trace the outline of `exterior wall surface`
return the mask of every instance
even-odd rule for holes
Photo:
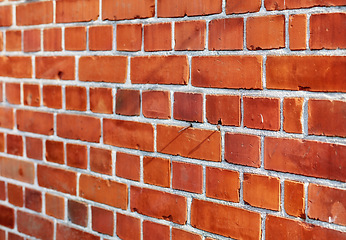
[[[304,240],[317,239],[346,240],[346,0],[58,0],[52,1],[0,0],[0,240],[46,239],[92,240],[96,239],[153,240],[271,239]]]

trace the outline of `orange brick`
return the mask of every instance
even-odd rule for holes
[[[86,50],[86,27],[66,27],[65,30],[65,48],[66,50],[75,51],[81,51]]]
[[[72,1],[68,0],[60,0],[56,2],[56,21],[57,23],[80,22],[87,22],[92,20],[96,20],[99,16],[99,1],[97,0],[76,0]]]
[[[175,189],[191,192],[198,193],[202,193],[203,183],[203,170],[202,166],[193,164],[178,162],[173,162],[172,164],[173,172],[172,183],[172,187]]]
[[[4,133],[0,133],[0,152],[5,152],[5,137]]]
[[[16,10],[16,23],[18,26],[35,25],[52,23],[53,21],[53,2],[51,1],[42,1],[40,2],[31,2],[17,5]]]
[[[194,93],[178,92],[174,92],[174,108],[173,115],[175,119],[180,120],[196,122],[203,122],[203,96],[202,94]]]
[[[170,230],[169,226],[156,223],[145,220],[143,223],[143,240],[169,240],[170,238]]]
[[[171,164],[169,159],[158,158],[152,157],[146,157],[146,155],[143,159],[143,178],[144,182],[150,184],[165,187],[170,187],[171,169]]]
[[[127,185],[125,184],[110,180],[106,180],[92,176],[81,174],[79,182],[79,196],[80,196],[86,199],[104,204],[114,207],[123,209],[123,210],[127,209],[127,203],[128,199],[127,198],[128,194]]]
[[[39,29],[30,29],[28,30],[24,30],[23,40],[23,44],[24,52],[37,52],[41,50],[41,30]]]
[[[277,15],[275,16],[251,17],[247,19],[246,25],[246,29],[247,49],[251,50],[272,49],[285,48],[285,19],[284,15]]]
[[[188,21],[176,22],[175,25],[175,50],[203,50],[205,49],[206,31],[206,22],[201,20],[202,21]]]
[[[112,175],[113,172],[112,167],[112,152],[109,150],[98,148],[91,147],[90,150],[90,170],[96,172],[109,175]]]
[[[4,48],[3,43],[4,45],[4,39],[3,41],[4,37],[4,33],[2,32],[0,32],[0,50],[1,52]]]
[[[318,6],[341,6],[345,5],[345,1],[343,0],[322,0],[324,1],[316,0],[303,1],[299,0],[265,0],[265,8],[268,10],[278,10],[291,9],[308,8]]]
[[[113,36],[113,26],[111,25],[104,25],[100,26],[90,26],[89,31],[89,50],[96,51],[101,51],[112,50]]]
[[[118,24],[117,27],[117,32],[116,36],[117,42],[117,50],[120,51],[139,51],[141,50],[142,40],[142,24]]]
[[[54,141],[50,140],[46,140],[45,147],[46,151],[45,155],[46,159],[46,161],[51,162],[62,164],[64,164],[65,160],[64,161],[65,157],[64,143],[62,142]]]
[[[202,238],[202,237],[196,234],[189,232],[176,228],[172,228],[172,240],[178,240],[182,239],[187,240],[201,240]]]
[[[113,235],[114,227],[114,213],[111,211],[101,208],[92,206],[91,208],[92,214],[92,229],[95,231],[105,234],[109,235]]]
[[[35,84],[25,84],[23,85],[24,97],[24,105],[39,107],[41,105],[40,100],[41,102],[40,86]]]
[[[205,201],[197,199],[193,199],[191,207],[191,226],[199,229],[220,235],[233,238],[240,239],[260,239],[261,233],[261,217],[259,213],[254,212],[239,208],[234,207]],[[214,224],[218,222],[222,222],[224,224]],[[244,231],[245,228],[248,231]]]
[[[239,173],[234,171],[223,169],[208,167],[206,169],[206,196],[209,197],[227,201],[239,202],[239,194],[240,186]]]
[[[22,41],[22,31],[20,30],[8,30],[10,31],[6,31],[6,51],[21,51],[22,49],[21,43]]]
[[[47,135],[52,135],[54,132],[53,114],[49,113],[32,111],[26,110],[17,110],[17,128],[22,131],[30,132]]]
[[[9,183],[8,182],[7,186],[8,202],[12,204],[19,207],[23,207],[24,203],[24,201],[23,188],[20,186]]]
[[[306,15],[300,14],[302,15],[291,15],[289,18],[289,45],[291,50],[304,50],[306,49],[306,45],[307,25],[307,20]]]
[[[82,239],[89,240],[100,240],[100,237],[96,236],[86,232],[57,223],[56,236],[56,240],[62,240],[66,239],[73,240],[78,240]]]
[[[142,112],[145,117],[150,118],[167,119],[171,118],[171,102],[170,93],[167,91],[154,91],[151,90],[147,91],[143,91],[142,94]]]
[[[186,56],[171,56],[149,56],[131,57],[131,82],[137,84],[168,84],[185,85],[188,83],[189,73],[189,67],[188,60]]]
[[[72,56],[62,56],[48,57],[50,56],[45,57],[41,56],[43,57],[36,57],[36,65],[35,63],[36,69],[36,78],[43,79],[48,79],[69,80],[74,80],[75,78],[75,58]]]
[[[26,137],[26,153],[28,158],[36,159],[37,160],[42,160],[43,158],[43,153],[42,140],[38,138],[36,138]]]
[[[51,28],[49,29],[44,29],[43,32],[43,45],[44,51],[61,51],[62,49],[62,33],[60,28]]]
[[[116,114],[131,116],[139,116],[140,114],[140,91],[138,90],[124,89],[118,89],[116,95]]]
[[[87,169],[88,161],[87,151],[87,147],[83,145],[71,144],[67,143],[66,146],[66,157],[67,165],[72,167],[84,169]]]
[[[144,25],[144,50],[147,51],[167,51],[172,50],[172,23],[168,22],[170,23],[162,23],[150,24]]]
[[[345,49],[346,47],[346,38],[345,40],[346,32],[346,13],[332,13],[330,14],[315,14],[311,15],[310,20],[310,49]]]
[[[17,223],[18,231],[27,235],[32,236],[39,239],[53,239],[54,231],[54,222],[51,220],[49,220],[40,216],[25,212],[21,211],[17,211]]]
[[[23,141],[22,136],[15,135],[9,134],[7,134],[6,143],[7,141],[7,153],[10,154],[19,156],[23,156]]]
[[[284,184],[284,196],[285,200],[284,204],[285,212],[288,214],[292,216],[299,217],[304,219],[306,218],[305,213],[305,194],[304,185],[303,183],[294,181],[286,180]]]
[[[346,92],[346,68],[344,67],[346,63],[346,57],[342,56],[268,56],[266,63],[266,84],[268,89],[300,90],[324,92]]]
[[[345,181],[346,177],[342,169],[346,168],[346,162],[339,159],[346,159],[346,146],[307,140],[295,139],[266,137],[264,143],[264,168],[270,170],[292,173],[302,175],[341,181]],[[315,166],[312,169],[311,166]]]
[[[116,233],[119,238],[126,240],[140,240],[141,238],[141,223],[140,219],[118,213],[116,215]]]
[[[7,83],[6,81],[5,86],[5,94],[6,100],[8,103],[15,104],[20,104],[21,102],[21,88],[20,83]]]
[[[211,161],[221,161],[221,136],[219,131],[204,130],[195,128],[187,128],[175,126],[157,125],[157,151],[163,153],[175,155],[179,155],[185,157],[194,158]]]
[[[23,161],[6,157],[0,157],[0,176],[2,176],[6,178],[10,178],[16,180],[33,184],[34,183],[35,173],[34,166],[32,162]]]
[[[32,76],[32,66],[31,57],[17,57],[13,56],[9,57],[1,56],[0,59],[0,76],[10,77],[15,78],[31,78]]]
[[[81,226],[86,227],[88,223],[88,205],[82,202],[76,201],[69,199],[68,202],[68,219],[73,223]]]
[[[25,188],[25,208],[30,209],[37,212],[41,212],[42,210],[42,195],[40,191],[32,189]]]
[[[86,89],[85,87],[73,86],[66,86],[65,90],[66,104],[66,110],[86,111],[87,107],[87,96]]]
[[[119,177],[128,179],[136,181],[140,181],[140,157],[136,155],[129,154],[120,152],[116,152],[116,175]]]
[[[0,19],[0,26],[3,27],[8,27],[12,25],[12,6],[10,5],[6,5],[8,6],[0,6],[0,16],[3,16]]]
[[[65,209],[64,198],[62,197],[47,193],[45,195],[45,204],[46,214],[55,218],[64,220],[63,219],[65,218]]]
[[[208,122],[212,124],[219,124],[229,126],[240,126],[241,117],[240,106],[240,96],[222,95],[206,95],[206,117]]]
[[[0,205],[0,225],[4,226],[8,228],[14,228],[15,220],[15,214],[14,209],[3,205]],[[4,239],[6,239],[5,237]]]
[[[145,18],[154,17],[155,11],[155,0],[138,1],[134,0],[102,0],[102,20],[121,20],[126,19]]]
[[[209,50],[243,50],[243,38],[244,24],[242,18],[231,18],[227,19],[215,19],[209,22]]]
[[[79,59],[79,79],[82,81],[107,82],[120,83],[125,83],[127,76],[127,57],[123,56],[84,56]],[[114,66],[118,66],[115,69]]]
[[[346,114],[345,107],[346,109],[346,102],[342,101],[319,100],[311,99],[308,103],[308,111],[309,115],[308,118],[308,131],[310,135],[320,135],[333,136],[346,137],[346,128],[345,124]]]
[[[89,89],[90,99],[90,109],[92,112],[99,113],[112,114],[113,112],[113,100],[112,89],[110,88],[91,88]]]
[[[13,129],[14,125],[14,116],[13,109],[11,108],[4,107],[0,107],[0,127],[2,128],[6,128]]]
[[[261,0],[246,0],[240,1],[226,0],[226,14],[242,13],[253,12],[257,12],[260,10],[261,4]]]
[[[284,115],[283,127],[284,131],[291,133],[302,133],[302,124],[301,120],[303,108],[303,98],[285,98],[283,104],[283,117]]]
[[[176,223],[181,224],[185,224],[187,219],[187,205],[185,197],[168,193],[150,189],[135,187],[137,186],[131,186],[131,195],[130,199],[131,211],[135,211],[141,214],[160,219],[164,219]],[[152,199],[156,199],[156,201],[152,201]]]
[[[45,85],[42,87],[43,95],[43,105],[50,108],[61,109],[62,107],[62,90],[61,86],[53,85]]]

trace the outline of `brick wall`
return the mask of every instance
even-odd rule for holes
[[[37,239],[96,239],[155,240],[268,239],[346,239],[346,0],[94,0],[62,0],[50,1],[0,0],[0,240]]]

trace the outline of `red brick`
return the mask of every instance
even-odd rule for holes
[[[229,126],[240,126],[241,117],[240,106],[240,96],[224,95],[206,95],[206,117],[209,123],[214,124],[219,124]]]
[[[104,143],[110,145],[121,147],[143,150],[144,151],[154,151],[154,129],[152,125],[147,123],[134,122],[130,121],[119,120],[107,119],[103,119],[103,125]]]
[[[35,84],[25,84],[23,85],[24,97],[24,105],[39,107],[40,105],[41,97],[40,90],[40,86]]]
[[[4,226],[8,228],[14,228],[15,220],[15,216],[14,209],[3,205],[0,205],[0,225]]]
[[[56,240],[63,240],[67,239],[72,240],[81,240],[79,239],[88,240],[100,240],[100,237],[96,236],[86,232],[60,224],[57,224],[56,236]]]
[[[99,113],[112,114],[113,112],[113,100],[112,89],[110,88],[91,88],[89,89],[90,99],[90,109],[92,112]]]
[[[144,183],[170,188],[171,169],[170,160],[161,158],[149,157],[145,156],[143,159],[143,177]]]
[[[12,6],[10,5],[6,5],[8,6],[1,6],[0,9],[0,16],[3,16],[0,19],[0,26],[3,27],[7,27],[12,25]]]
[[[62,90],[61,86],[53,85],[46,85],[42,87],[43,95],[43,105],[50,108],[61,109],[62,107]]]
[[[37,168],[37,177],[39,186],[55,190],[61,192],[73,195],[76,195],[76,186],[77,178],[76,173],[66,170],[59,168],[50,167],[48,166],[38,165]]]
[[[346,92],[346,68],[344,67],[346,63],[346,56],[268,56],[266,63],[266,84],[268,89],[298,90],[330,92]]]
[[[157,5],[158,17],[184,17],[185,15],[189,16],[204,15],[208,15],[212,14],[221,13],[222,9],[222,0],[201,0],[203,1],[195,0],[188,1],[182,0],[173,1],[169,0],[158,0]]]
[[[197,199],[193,199],[191,209],[191,226],[202,230],[218,234],[223,236],[228,237],[239,239],[260,239],[261,233],[261,218],[260,214],[250,211],[230,206],[218,204]]]
[[[203,170],[202,166],[193,164],[178,162],[173,162],[172,164],[173,172],[172,183],[172,187],[175,189],[181,190],[189,192],[200,193],[202,193],[203,183]]]
[[[226,0],[226,14],[242,13],[253,12],[257,12],[260,10],[261,4],[261,0],[246,0],[240,1]]]
[[[87,151],[87,147],[83,145],[80,145],[67,143],[66,146],[66,155],[67,165],[72,167],[84,169],[87,169],[88,161]]]
[[[262,73],[262,56],[201,56],[192,58],[191,81],[192,85],[198,87],[228,88],[232,88],[237,89],[237,88],[254,89],[262,89],[262,83],[261,79]]]
[[[8,240],[24,240],[24,237],[18,235],[10,232],[8,232]],[[1,240],[1,235],[0,238]]]
[[[42,160],[43,158],[43,153],[42,140],[38,138],[36,138],[26,137],[26,154],[28,158],[36,159],[37,160]]]
[[[121,20],[128,19],[147,18],[154,17],[155,13],[155,0],[135,1],[137,0],[102,0],[102,20]]]
[[[43,32],[43,45],[44,51],[61,51],[62,49],[62,33],[61,28],[51,28],[49,29],[44,29]]]
[[[123,56],[84,56],[79,59],[79,79],[82,81],[107,82],[118,83],[125,83],[127,76],[127,57]],[[113,66],[117,66],[116,68]]]
[[[7,194],[6,191],[6,183],[4,181],[0,181],[0,200],[1,200],[5,201],[6,199]]]
[[[146,91],[142,91],[142,112],[145,117],[150,118],[167,119],[171,118],[171,103],[170,92],[166,91],[155,91],[150,90]]]
[[[88,116],[77,115],[59,114],[57,117],[57,135],[60,137],[85,141],[94,142],[99,142],[101,134],[100,119]]]
[[[21,43],[22,41],[22,31],[20,30],[8,30],[10,31],[6,31],[6,51],[21,51],[22,49]]]
[[[238,172],[229,170],[209,167],[206,167],[206,196],[209,197],[227,201],[239,202],[239,195],[240,185],[239,174]]]
[[[332,13],[330,14],[315,14],[311,15],[310,20],[310,49],[345,49],[346,47],[346,38],[345,40],[346,32],[346,13]]]
[[[184,127],[161,125],[157,125],[157,151],[163,153],[174,155],[179,155],[185,157],[194,158],[211,161],[221,161],[221,137],[220,132],[216,131],[206,130],[194,128],[189,127],[184,129]]]
[[[4,33],[2,32],[0,32],[0,51],[2,51],[4,49],[3,45],[4,43],[4,39],[3,41],[4,37]]]
[[[187,205],[185,197],[168,193],[155,190],[142,188],[131,186],[131,195],[130,200],[131,210],[147,216],[154,217],[160,219],[164,219],[176,223],[181,224],[185,224],[187,219]]]
[[[265,8],[268,10],[276,10],[293,9],[306,8],[320,6],[341,6],[345,5],[345,1],[343,0],[322,0],[324,1],[316,0],[308,0],[310,1],[304,0],[305,1],[297,0],[265,0]]]
[[[138,90],[124,89],[118,89],[116,95],[116,114],[131,116],[139,116],[140,114],[140,91]]]
[[[0,133],[0,152],[5,152],[5,138],[4,133]]]
[[[7,153],[10,154],[19,156],[23,156],[23,141],[22,136],[15,135],[9,134],[7,134],[6,143],[7,141]]]
[[[109,150],[98,148],[91,147],[90,150],[90,170],[96,172],[109,175],[112,175],[113,172],[112,167],[112,152]]]
[[[34,165],[32,162],[23,161],[15,159],[4,157],[0,157],[0,175],[6,178],[10,178],[16,180],[28,183],[34,183],[35,176],[35,172]]]
[[[137,84],[166,84],[185,85],[188,83],[189,75],[189,68],[187,56],[176,56],[147,56],[131,57],[131,82]]]
[[[55,218],[64,220],[63,219],[65,218],[65,207],[64,198],[62,197],[47,193],[45,195],[45,204],[46,214]]]
[[[87,107],[87,96],[86,89],[85,87],[73,86],[66,86],[65,90],[66,104],[66,110],[86,111]]]
[[[251,50],[272,49],[285,48],[285,19],[284,15],[274,15],[276,16],[271,16],[251,17],[247,19],[246,28],[247,49]]]
[[[41,2],[34,2],[21,4],[17,5],[16,10],[16,23],[18,26],[35,25],[52,23],[53,21],[53,2],[51,1],[45,1]]]
[[[333,144],[307,140],[282,138],[284,139],[267,137],[266,136],[264,144],[264,169],[286,172],[302,175],[341,181],[346,181],[346,177],[342,169],[346,168],[346,162],[340,160],[346,158],[346,147],[342,145]]]
[[[294,133],[302,133],[302,124],[301,120],[303,109],[303,103],[304,99],[302,98],[285,98],[283,104],[283,118],[284,116],[283,124],[283,128],[285,132]]]
[[[142,24],[118,24],[117,27],[117,32],[116,36],[117,44],[117,50],[120,51],[139,51],[141,50],[142,40]]]
[[[169,226],[156,223],[145,220],[143,223],[143,240],[169,240],[170,238],[170,230]]]
[[[97,207],[92,206],[91,208],[92,214],[92,229],[95,231],[105,234],[109,235],[113,235],[114,227],[114,213],[111,211]]]
[[[140,181],[140,157],[136,155],[129,154],[120,152],[117,152],[116,157],[116,176],[136,181]]]
[[[243,198],[245,203],[255,207],[264,208],[276,211],[280,211],[280,181],[278,178],[261,175],[250,174],[248,173],[244,173],[243,190]]]
[[[60,0],[56,2],[56,22],[58,23],[77,22],[87,22],[93,20],[97,20],[97,19],[99,15],[99,1],[97,0],[76,0],[72,1],[68,0]]]
[[[201,94],[195,93],[175,92],[174,95],[174,110],[173,115],[175,119],[180,120],[196,122],[203,122],[203,95]]]
[[[166,23],[160,23],[150,24],[144,25],[144,50],[147,51],[167,51],[172,50],[172,23],[168,22]]]
[[[42,195],[40,191],[32,189],[25,188],[25,208],[33,210],[37,212],[41,212],[42,210]]]
[[[209,22],[209,50],[243,50],[243,36],[244,26],[242,18],[231,18],[227,19],[215,19]],[[239,2],[235,3],[239,5]]]
[[[66,27],[65,30],[65,48],[66,50],[75,51],[81,51],[86,50],[86,27]]]
[[[45,147],[46,150],[45,157],[48,162],[52,162],[62,164],[64,164],[65,161],[64,160],[65,153],[64,148],[64,143],[59,141],[46,140]]]
[[[0,239],[5,240],[6,240],[6,232],[4,230],[0,230]],[[1,3],[1,0],[0,1]],[[11,239],[10,238],[10,240],[11,240]]]
[[[140,240],[141,238],[141,223],[140,219],[118,213],[117,212],[116,219],[116,233],[118,237],[124,240]]]
[[[275,216],[269,215],[266,218],[266,234],[265,238],[269,240],[275,240],[279,238],[283,240],[299,240],[322,239],[336,239],[345,240],[345,233],[341,232],[328,228],[324,228],[320,226],[306,223],[304,222],[293,220]]]
[[[196,234],[189,232],[176,228],[172,228],[172,240],[182,240],[180,239],[189,240],[201,240],[202,238],[202,237]]]
[[[113,36],[113,26],[111,25],[104,25],[100,26],[90,26],[89,31],[89,50],[95,51],[99,51],[112,50]]]
[[[73,223],[81,226],[86,227],[88,223],[88,205],[84,203],[68,199],[68,220]]]
[[[27,235],[32,236],[39,239],[44,239],[51,240],[53,239],[54,229],[54,225],[53,221],[47,219],[40,216],[25,212],[21,211],[17,211],[17,223],[18,231]]]
[[[284,204],[285,212],[289,215],[296,217],[299,217],[305,219],[305,196],[304,183],[294,181],[286,180],[285,179],[284,186],[284,200],[285,200]]]
[[[4,97],[3,92],[4,86],[3,82],[0,82],[0,102],[1,102],[5,101],[3,99]]]
[[[14,125],[14,116],[13,109],[11,108],[4,107],[0,107],[0,127],[2,128],[6,128],[13,129]]]
[[[333,136],[346,137],[346,125],[345,127],[346,113],[345,109],[346,107],[346,102],[340,101],[318,100],[311,99],[308,103],[308,109],[309,114],[308,121],[308,131],[310,135],[320,135]]]
[[[346,190],[342,189],[332,188],[325,186],[313,184],[309,184],[308,193],[308,214],[309,218],[316,219],[318,220],[341,225],[346,226],[346,212],[345,208],[346,204]]]
[[[75,78],[75,58],[72,56],[58,56],[52,57],[46,56],[48,57],[36,57],[36,78],[43,79],[48,79],[69,80],[74,80]]]
[[[32,76],[32,66],[31,57],[25,57],[21,56],[21,57],[12,56],[6,57],[8,56],[1,56],[0,59],[0,76],[16,78],[31,78]]]
[[[301,14],[299,15],[291,15],[289,18],[289,46],[291,50],[304,50],[306,49],[306,45],[307,25],[307,19],[306,15]]]
[[[244,126],[250,128],[270,130],[276,131],[280,130],[280,100],[277,98],[272,98],[250,97],[243,97],[244,113]]]
[[[199,21],[188,21],[176,22],[175,25],[175,50],[203,50],[205,49],[206,31],[206,23],[203,19]]]
[[[7,184],[8,195],[8,199],[9,203],[10,203],[14,205],[19,207],[23,207],[24,203],[23,187],[15,185],[10,183]]]
[[[41,30],[39,29],[30,29],[28,30],[24,30],[23,37],[23,47],[24,52],[37,52],[41,50]]]
[[[127,209],[127,203],[128,199],[127,198],[128,194],[127,185],[125,184],[110,180],[103,179],[83,174],[80,178],[79,183],[79,196],[89,200],[97,202],[108,205],[114,207],[123,209]]]

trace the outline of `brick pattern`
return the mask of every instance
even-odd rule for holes
[[[82,0],[35,1],[15,0],[0,0],[0,240],[39,239],[106,240],[111,239],[148,240],[279,239],[346,239],[346,100],[346,25],[345,0]]]

